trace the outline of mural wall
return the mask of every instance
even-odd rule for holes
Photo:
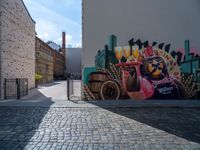
[[[124,45],[119,46],[117,43],[117,37],[114,35],[110,35],[104,49],[98,51],[95,57],[95,66],[84,68],[84,82],[83,95],[85,100],[98,100],[121,99],[146,100],[155,99],[200,99],[200,57],[197,50],[190,48],[190,40],[183,41],[184,48],[178,48],[175,50],[170,49],[171,44],[159,43],[155,41],[151,43],[145,41],[130,39],[127,43],[128,46]]]

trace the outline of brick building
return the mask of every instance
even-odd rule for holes
[[[66,45],[65,32],[63,32],[62,35],[62,47],[61,47],[57,44],[51,41],[46,43],[54,50],[52,51],[53,57],[53,76],[54,80],[60,79],[64,79],[65,77],[66,67],[65,63],[66,49]]]
[[[65,76],[65,58],[63,54],[54,50],[52,51],[53,55],[53,76],[54,80],[61,79],[63,79]]]
[[[42,80],[38,82],[41,84],[41,83],[45,83],[52,82],[53,80],[53,56],[54,52],[52,51],[54,51],[51,47],[50,48],[47,44],[37,37],[36,38],[36,47],[35,51],[36,61],[36,73],[42,75]]]
[[[0,99],[5,99],[5,78],[13,78],[11,79],[20,78],[28,78],[28,87],[29,89],[35,86],[35,80],[34,76],[35,72],[35,22],[31,17],[24,4],[22,0],[1,0],[0,3],[0,60]]]

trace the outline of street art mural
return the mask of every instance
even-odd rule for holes
[[[103,50],[99,50],[95,58],[95,67],[85,68],[84,73],[84,85],[83,94],[85,100],[93,100],[126,99],[140,100],[163,99],[200,99],[200,58],[198,53],[190,53],[190,41],[186,39],[184,51],[180,47],[181,51],[170,50],[170,44],[165,45],[164,43],[157,44],[155,41],[150,45],[148,41],[142,42],[140,39],[135,41],[132,39],[128,42],[129,46],[117,46],[117,36],[111,35],[108,39],[108,41]]]

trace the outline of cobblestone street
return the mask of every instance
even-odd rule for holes
[[[134,149],[138,150],[149,149],[155,150],[166,149],[200,149],[200,110],[195,108],[191,109],[183,108],[111,108],[107,109],[97,108],[51,108],[29,107],[0,107],[0,150],[10,150],[21,149],[34,150],[55,149],[59,150],[72,149],[117,149]]]

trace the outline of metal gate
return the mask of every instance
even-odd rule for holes
[[[27,95],[28,95],[28,79],[26,78],[17,78],[15,79],[5,79],[5,99],[20,99],[20,97]]]
[[[67,86],[68,84],[67,88],[67,92],[68,100],[81,100],[81,82],[83,81],[79,80],[68,79],[67,82]]]

